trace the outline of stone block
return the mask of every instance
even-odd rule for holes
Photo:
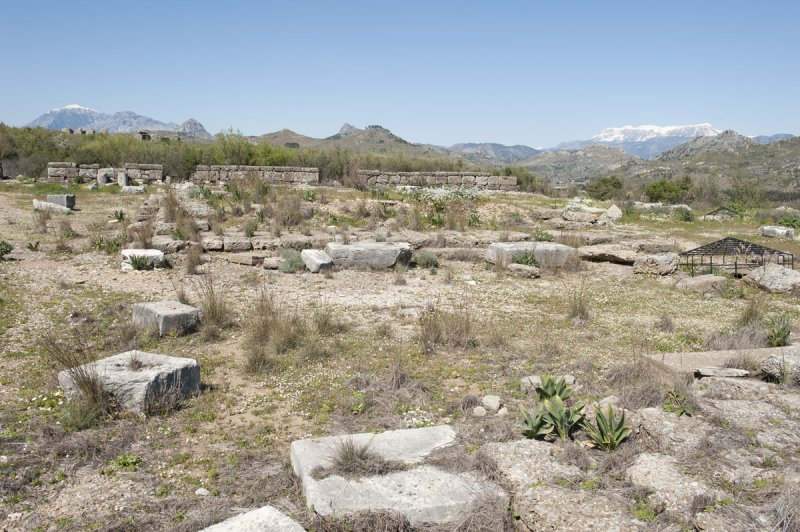
[[[638,257],[634,263],[633,268],[633,273],[638,274],[667,275],[674,273],[678,269],[680,257],[675,253],[662,253],[664,254],[647,255]]]
[[[234,253],[229,255],[225,256],[225,260],[230,263],[238,264],[248,266],[257,266],[262,264],[264,260],[263,256],[250,253]]]
[[[135,186],[121,186],[120,192],[124,194],[142,194],[146,191],[145,187],[141,185]]]
[[[764,226],[760,228],[761,236],[770,237],[776,237],[793,238],[795,233],[794,229],[789,227],[775,226]]]
[[[681,280],[676,283],[676,289],[703,294],[710,293],[720,293],[724,288],[727,281],[725,277],[708,274],[694,277],[689,277]]]
[[[63,206],[48,202],[46,202],[34,199],[33,202],[33,206],[34,210],[41,211],[46,211],[67,214],[71,213],[73,211],[71,209]]]
[[[151,240],[151,248],[167,253],[176,253],[187,247],[188,241],[177,240],[168,235],[156,235]]]
[[[200,309],[175,301],[163,301],[159,302],[136,303],[132,307],[132,319],[135,326],[142,329],[157,330],[160,336],[174,335],[179,336],[195,330],[200,322]]]
[[[223,249],[227,252],[243,252],[252,250],[253,247],[250,239],[244,236],[227,236],[223,238]]]
[[[333,263],[339,267],[355,269],[382,269],[394,267],[396,263],[406,264],[411,260],[412,249],[409,243],[405,242],[396,243],[380,242],[363,242],[365,243],[349,244],[329,243],[324,250],[331,258]]]
[[[563,267],[571,261],[578,260],[578,254],[574,248],[561,244],[550,242],[500,242],[490,244],[486,250],[484,258],[488,262],[505,266],[509,265],[522,256],[532,253],[539,267]]]
[[[508,496],[498,485],[481,480],[471,472],[451,473],[424,464],[387,475],[369,476],[356,479],[346,479],[334,474],[317,481],[311,473],[315,468],[330,466],[338,444],[351,440],[357,445],[368,445],[371,451],[385,459],[416,465],[435,449],[452,444],[455,439],[455,433],[450,426],[436,426],[416,429],[389,431],[379,434],[366,433],[295,441],[291,443],[291,462],[295,473],[301,480],[307,505],[321,515],[346,515],[365,510],[387,510],[399,512],[407,517],[413,526],[424,523],[449,524],[462,520],[464,514],[479,500],[491,497],[498,501],[498,508],[507,509]]]
[[[168,356],[138,351],[128,351],[81,366],[79,371],[96,374],[104,391],[113,395],[122,407],[128,410],[144,414],[148,413],[149,408],[170,394],[177,393],[184,396],[196,393],[200,386],[200,365],[193,359]],[[68,399],[74,398],[79,392],[73,377],[76,373],[74,369],[59,372],[58,380]]]
[[[75,200],[75,195],[59,194],[54,195],[47,195],[47,202],[71,209],[74,209],[76,201]]]
[[[165,257],[162,251],[154,249],[126,249],[121,252],[123,262],[122,266],[123,270],[132,270],[131,257],[145,257],[151,267],[159,267],[164,263]]]
[[[219,523],[203,529],[201,532],[304,532],[304,528],[294,520],[289,517],[272,506],[266,506],[261,508],[237,515]]]
[[[223,237],[213,236],[204,236],[202,239],[202,246],[204,251],[222,251],[224,247],[224,242]]]
[[[301,257],[305,265],[310,272],[315,273],[329,269],[333,266],[333,262],[331,258],[328,254],[321,250],[306,249],[301,251]]]

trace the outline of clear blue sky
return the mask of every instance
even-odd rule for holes
[[[360,127],[378,123],[410,141],[448,145],[469,140],[545,146],[592,136],[604,127],[646,124],[670,125],[708,122],[746,134],[800,133],[800,2],[794,1],[540,1],[501,2],[411,1],[155,1],[6,1],[2,3],[0,58],[0,122],[21,126],[50,109],[76,103],[105,112],[130,110],[165,121],[180,122],[193,116],[214,133],[231,126],[247,134],[261,134],[285,127],[310,136],[329,136],[346,121]]]

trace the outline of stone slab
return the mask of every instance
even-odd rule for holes
[[[745,355],[757,361],[761,361],[772,355],[800,355],[800,345],[774,348],[761,348],[742,350],[727,350],[695,352],[655,353],[644,355],[653,360],[662,363],[677,371],[692,372],[697,368],[704,367],[723,367],[728,360]]]
[[[229,518],[226,520],[206,528],[202,529],[202,532],[303,532],[305,529],[297,522],[270,505]]]
[[[253,247],[250,239],[244,236],[227,236],[223,238],[223,249],[227,252],[244,252],[252,250]]]
[[[135,186],[121,186],[120,192],[124,194],[144,194],[146,191],[145,187],[140,185]]]
[[[47,195],[47,202],[65,207],[69,209],[74,209],[76,202],[75,195],[69,194],[56,194],[54,195]]]
[[[262,264],[265,258],[264,256],[250,253],[231,253],[224,257],[227,262],[237,264],[248,266],[258,266]]]
[[[152,330],[157,330],[160,336],[164,336],[172,334],[179,336],[195,330],[200,325],[200,309],[174,301],[137,303],[132,306],[132,322],[137,327]]]
[[[741,378],[748,377],[751,373],[746,370],[731,368],[707,367],[697,368],[694,371],[694,375],[699,378],[710,377]]]
[[[406,242],[395,243],[383,242],[365,242],[354,244],[348,244],[330,243],[326,246],[325,251],[335,265],[342,268],[359,269],[379,269],[392,268],[398,263],[405,264],[410,261],[412,253],[411,245]]]
[[[349,479],[334,475],[318,480],[311,477],[311,471],[318,466],[329,466],[337,444],[351,438],[358,445],[369,444],[371,450],[385,459],[417,464],[435,449],[452,444],[456,433],[448,425],[421,428],[391,431],[379,434],[366,433],[343,436],[332,436],[291,442],[291,460],[294,471],[301,480],[307,504],[321,515],[344,515],[366,510],[392,510],[404,514],[413,525],[425,523],[452,523],[461,519],[474,504],[485,497],[494,497],[504,509],[508,503],[508,496],[500,487],[482,480],[470,472],[453,474],[425,464],[391,474]]]
[[[609,262],[629,265],[633,265],[637,257],[636,251],[621,245],[615,244],[599,244],[583,246],[576,249],[581,259],[589,261]]]
[[[145,414],[150,403],[169,393],[176,391],[185,396],[199,391],[200,383],[200,365],[193,359],[169,356],[138,351],[128,351],[81,366],[82,370],[96,373],[105,391],[113,395],[123,408]],[[71,370],[65,370],[58,373],[58,381],[68,398],[75,397],[78,392],[73,379]]]

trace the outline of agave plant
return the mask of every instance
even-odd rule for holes
[[[573,407],[566,406],[562,398],[558,395],[555,395],[550,398],[544,400],[544,406],[545,412],[544,417],[553,427],[561,440],[567,440],[573,432],[581,426],[585,417],[582,411],[584,405],[577,405]]]
[[[572,395],[572,390],[562,377],[556,378],[545,375],[541,375],[541,385],[535,388],[538,395],[539,400],[542,401],[558,396],[565,401]]]
[[[595,425],[585,423],[584,427],[589,437],[596,446],[608,452],[616,450],[630,435],[631,429],[625,426],[625,414],[623,409],[619,421],[616,421],[612,406],[609,403],[607,413],[604,414],[600,408],[595,409]]]
[[[536,404],[530,413],[521,407],[523,419],[523,433],[527,438],[534,439],[542,439],[553,431],[553,426],[546,417],[546,412]]]

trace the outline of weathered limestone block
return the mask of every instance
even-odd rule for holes
[[[237,515],[219,523],[203,529],[201,532],[304,532],[305,529],[297,522],[272,506],[265,506],[261,508]]]
[[[572,260],[578,260],[578,255],[576,249],[565,245],[551,242],[498,242],[488,246],[484,257],[487,262],[507,266],[524,255],[532,253],[539,267],[562,267]]]
[[[301,480],[306,503],[321,515],[345,515],[365,510],[391,510],[404,514],[414,526],[424,523],[451,524],[460,520],[476,501],[490,497],[497,501],[498,511],[507,508],[508,496],[498,485],[481,480],[471,472],[451,473],[424,464],[387,475],[370,476],[349,480],[334,474],[317,481],[311,473],[316,467],[329,467],[337,445],[350,439],[357,445],[368,445],[371,451],[385,459],[416,465],[435,449],[453,444],[456,433],[448,426],[435,426],[416,429],[389,431],[379,434],[368,433],[293,441],[291,445],[291,462],[295,473]]]
[[[795,233],[794,229],[789,227],[775,226],[764,226],[760,228],[761,236],[770,237],[774,237],[793,238]]]
[[[626,471],[626,477],[632,484],[652,491],[650,498],[651,503],[661,505],[664,510],[686,514],[690,509],[695,496],[708,495],[721,499],[724,495],[706,485],[702,480],[689,477],[680,471],[677,459],[671,456],[656,454],[643,453],[638,456],[631,467]]]
[[[227,262],[237,264],[248,266],[257,266],[263,263],[265,257],[260,255],[256,255],[251,253],[233,253],[226,256],[225,259]]]
[[[97,375],[103,389],[114,396],[121,406],[128,410],[146,414],[151,406],[170,394],[177,393],[184,396],[196,393],[200,386],[200,365],[193,359],[168,356],[138,351],[129,351],[80,366],[80,371]],[[67,398],[73,398],[80,394],[73,377],[77,371],[73,370],[63,370],[58,375],[58,380]]]
[[[703,294],[710,293],[720,293],[724,288],[727,281],[725,277],[710,274],[693,277],[688,277],[680,280],[676,285],[676,289]]]
[[[155,302],[137,303],[132,306],[132,320],[135,327],[150,330],[157,330],[160,336],[174,335],[180,336],[196,329],[200,322],[200,309],[174,301]]]
[[[761,364],[761,370],[768,378],[776,382],[783,382],[785,381],[789,383],[800,384],[800,354],[794,353],[776,353],[763,360]]]
[[[252,243],[249,238],[242,236],[227,236],[223,238],[223,247],[226,252],[243,252],[252,250]]]
[[[34,210],[41,211],[58,212],[56,213],[68,214],[72,212],[71,208],[66,207],[53,203],[33,199],[33,206]]]
[[[675,253],[664,253],[666,254],[647,255],[637,258],[634,263],[633,270],[635,274],[669,275],[677,271],[679,264],[679,255]]]
[[[365,243],[349,244],[329,243],[324,250],[331,258],[334,264],[339,267],[355,269],[380,269],[394,267],[396,263],[407,264],[410,260],[412,253],[411,245],[406,242],[396,243],[380,242],[363,242]]]
[[[333,262],[331,258],[328,254],[321,250],[306,249],[301,251],[301,257],[307,269],[313,273],[317,273],[323,270],[329,269],[333,266]]]
[[[213,236],[204,236],[201,243],[204,251],[222,251],[224,248],[224,241],[223,237]]]
[[[116,179],[116,170],[113,168],[100,168],[97,172],[96,180],[97,184],[102,186],[114,182]]]
[[[756,285],[760,288],[769,292],[776,293],[790,293],[800,287],[800,272],[777,264],[767,264],[766,266],[758,267],[752,270],[749,274],[744,277],[744,280]]]
[[[633,265],[637,257],[637,253],[633,250],[627,247],[616,244],[598,244],[579,247],[577,251],[581,259],[591,261],[609,262],[628,265]]]
[[[162,251],[154,249],[126,249],[121,251],[121,255],[124,263],[122,264],[123,270],[128,270],[132,269],[131,261],[131,257],[142,257],[146,259],[151,267],[159,267],[164,263],[165,257]]]
[[[121,186],[120,192],[124,194],[142,194],[146,192],[145,186],[140,185],[135,186]]]
[[[506,267],[508,272],[513,275],[520,277],[529,278],[537,278],[540,276],[540,272],[539,268],[527,265],[521,264],[517,264],[511,263]]]
[[[177,240],[168,235],[156,235],[151,240],[151,248],[167,253],[176,253],[184,249],[188,245],[188,241]]]

